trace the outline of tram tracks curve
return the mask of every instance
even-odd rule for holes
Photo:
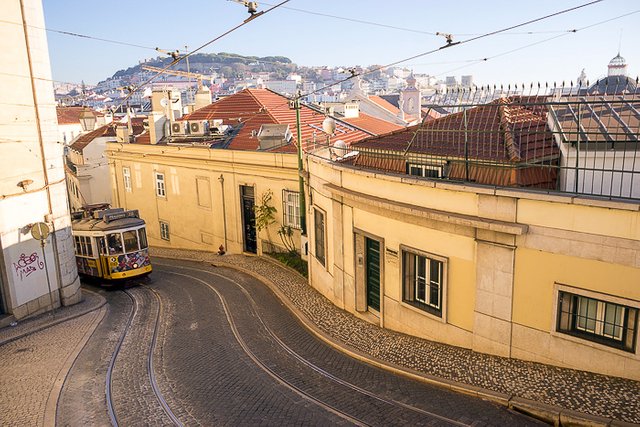
[[[444,422],[457,426],[467,426],[471,425],[414,406],[394,399],[384,397],[363,388],[346,380],[339,378],[305,358],[281,340],[267,324],[259,313],[257,303],[246,288],[236,281],[223,275],[204,269],[155,263],[159,266],[169,267],[181,270],[189,270],[217,277],[238,287],[250,303],[252,312],[260,324],[277,345],[299,362],[326,379],[349,389],[354,392],[390,406],[415,413],[425,417]],[[344,419],[356,425],[371,425],[368,423],[319,399],[298,387],[276,372],[259,358],[249,347],[240,334],[232,315],[227,301],[220,291],[210,283],[196,276],[164,270],[165,273],[184,277],[199,283],[212,291],[221,302],[226,319],[236,340],[243,350],[251,360],[276,381],[307,400]]]
[[[158,333],[160,325],[160,315],[162,311],[162,301],[159,294],[150,287],[140,284],[139,288],[151,293],[157,302],[158,306],[155,317],[152,321],[153,325],[152,337],[148,348],[146,360],[146,370],[151,389],[155,398],[162,408],[163,411],[173,425],[181,427],[184,426],[168,405],[158,385],[154,369],[154,355],[157,343]],[[116,369],[116,363],[123,347],[126,338],[131,331],[134,320],[140,311],[140,305],[138,299],[135,294],[126,289],[122,291],[132,301],[132,309],[128,319],[119,338],[110,360],[106,375],[105,393],[107,408],[111,424],[115,427],[119,426],[118,416],[114,401],[113,392],[113,383],[114,369]]]

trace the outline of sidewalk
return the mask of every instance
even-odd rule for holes
[[[55,314],[46,313],[19,322],[14,326],[0,327],[0,415],[0,424],[10,426],[50,426],[55,424],[56,407],[66,376],[79,352],[80,352],[106,312],[105,299],[97,294],[83,289],[83,300],[76,305],[56,309]]]
[[[640,424],[640,382],[531,362],[488,355],[461,348],[429,341],[384,329],[364,321],[338,308],[307,284],[307,280],[292,270],[267,257],[236,255],[219,256],[215,254],[195,251],[167,250],[152,248],[151,256],[211,262],[215,265],[238,269],[259,279],[271,287],[309,329],[322,339],[356,357],[384,368],[458,391],[494,401],[553,423],[567,425],[617,425]]]

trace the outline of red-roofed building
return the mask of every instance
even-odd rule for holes
[[[560,151],[547,124],[547,107],[527,105],[536,99],[515,97],[500,99],[489,104],[446,116],[382,136],[367,139],[351,146],[359,151],[359,155],[348,160],[355,166],[385,170],[391,172],[427,177],[469,181],[487,185],[529,187],[555,189],[557,185],[557,169],[548,166],[558,166]]]
[[[71,141],[66,158],[65,168],[70,205],[72,210],[77,210],[86,204],[103,203],[111,203],[111,187],[109,179],[109,170],[105,154],[106,142],[127,141],[134,140],[146,132],[143,124],[144,118],[138,117],[131,119],[131,132],[127,124],[122,122],[105,124],[90,132],[81,134]]]
[[[180,104],[174,91],[154,92],[152,100],[153,110],[149,118],[149,133],[144,133],[131,144],[108,143],[107,154],[111,168],[111,182],[116,184],[112,197],[114,205],[128,209],[138,209],[147,222],[149,242],[152,246],[217,251],[221,246],[229,253],[256,253],[285,250],[278,233],[281,227],[290,227],[297,250],[306,255],[302,216],[297,153],[298,148],[296,110],[291,108],[289,99],[268,89],[246,89],[181,117],[168,105]],[[328,141],[322,126],[326,115],[303,104],[299,109],[303,150],[310,152]],[[353,125],[342,119],[336,119],[336,129],[328,142],[343,141],[348,145],[376,134],[368,129],[374,127],[386,131],[391,128],[375,119],[365,117],[363,126]],[[273,223],[265,229],[257,229],[254,221],[255,207],[267,205],[277,208]]]
[[[260,143],[259,136],[264,125],[288,125],[291,138],[277,147],[271,146],[267,149],[280,152],[293,153],[297,152],[296,111],[289,107],[289,99],[268,89],[246,89],[187,115],[176,121],[178,123],[208,122],[221,121],[220,124],[229,126],[237,129],[233,136],[224,142],[223,147],[235,150],[264,150]],[[304,150],[316,144],[325,143],[327,138],[322,129],[322,123],[326,117],[321,113],[302,104],[300,112],[301,132]],[[350,125],[345,121],[337,119],[336,124],[336,131],[333,138],[342,140],[349,144],[375,134],[376,133],[364,131]],[[205,139],[207,138],[191,134],[190,139]]]
[[[80,135],[83,131],[79,118],[81,113],[85,107],[81,106],[57,106],[56,108],[58,124],[59,141],[67,146],[76,136]],[[96,117],[96,122],[95,129],[111,121],[111,118],[97,111],[93,110],[92,111]]]

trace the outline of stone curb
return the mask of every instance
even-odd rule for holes
[[[39,332],[67,321],[77,318],[101,308],[106,304],[106,299],[100,295],[83,287],[82,292],[89,292],[98,298],[97,303],[78,312],[67,316],[56,317],[51,322],[42,324],[30,329],[25,330],[17,335],[4,339],[0,339],[0,346],[10,343],[28,335]],[[49,313],[44,313],[39,316],[49,316]],[[57,314],[62,313],[59,310]]]
[[[289,309],[302,324],[307,329],[319,339],[339,351],[363,362],[400,375],[429,384],[441,387],[452,391],[469,395],[492,402],[556,426],[596,427],[605,426],[614,426],[625,427],[639,425],[571,410],[565,408],[494,391],[489,389],[454,381],[417,371],[377,358],[353,348],[341,342],[318,328],[316,324],[301,311],[295,305],[279,288],[273,281],[251,270],[230,263],[208,260],[196,260],[186,257],[181,259],[206,263],[216,267],[229,268],[246,274],[265,284]],[[272,264],[278,268],[282,268],[306,280],[300,273],[271,259],[267,256],[254,256]],[[176,252],[175,257],[164,256],[156,253],[153,257],[172,259],[178,256]]]

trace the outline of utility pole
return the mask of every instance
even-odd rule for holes
[[[306,219],[306,208],[304,188],[303,168],[302,151],[302,137],[301,132],[300,109],[300,103],[299,92],[298,95],[294,98],[293,105],[296,112],[297,139],[298,169],[299,191],[299,209],[301,232],[303,236],[307,236]]]

